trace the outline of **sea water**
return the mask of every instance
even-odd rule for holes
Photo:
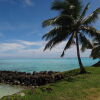
[[[2,98],[4,96],[11,95],[16,93],[22,90],[20,87],[13,86],[2,84],[0,84],[0,98]]]
[[[77,58],[67,58],[63,59],[0,59],[0,70],[14,71],[18,71],[32,73],[34,71],[38,72],[41,71],[65,71],[77,68],[79,68],[78,62]],[[96,63],[98,60],[94,60],[90,58],[82,58],[82,63],[83,61],[84,66],[90,66]]]

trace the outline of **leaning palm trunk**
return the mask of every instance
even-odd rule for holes
[[[78,37],[76,33],[76,44],[77,52],[77,56],[80,68],[80,73],[86,73],[86,71],[84,67],[83,66],[80,56],[79,43]]]

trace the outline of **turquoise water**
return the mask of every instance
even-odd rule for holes
[[[0,62],[0,70],[4,70],[17,71],[25,72],[29,72],[38,71],[36,72],[43,71],[63,71],[73,69],[80,67],[79,66],[77,62],[77,59],[75,58],[68,58],[64,59],[1,59]],[[99,60],[93,60],[89,58],[82,58],[82,63],[83,61],[84,66],[89,66],[97,62]]]

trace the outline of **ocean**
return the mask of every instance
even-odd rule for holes
[[[20,92],[22,90],[24,90],[20,87],[16,86],[12,86],[5,84],[0,84],[0,98],[2,98],[4,96],[10,95]]]
[[[34,71],[38,72],[41,71],[60,71],[60,72],[69,70],[74,69],[79,67],[78,63],[77,58],[66,58],[64,59],[0,59],[0,70],[5,71],[3,70],[10,71],[19,71],[23,72],[32,73]],[[83,61],[84,66],[90,66],[98,61],[99,60],[94,60],[90,58],[82,58],[82,63]]]

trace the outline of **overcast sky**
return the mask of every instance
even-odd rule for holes
[[[47,50],[46,52],[43,52],[43,49],[46,43],[40,38],[44,35],[43,34],[50,30],[47,28],[42,28],[42,24],[41,26],[42,21],[46,19],[51,18],[57,15],[57,12],[50,10],[51,2],[54,0],[0,0],[0,58],[58,58],[60,55],[63,49],[66,42],[62,42],[59,46],[55,47],[51,52]],[[91,3],[90,10],[88,11],[88,15],[90,13],[98,7],[100,7],[100,0],[82,0],[84,1],[83,4],[85,4],[90,1],[91,1]],[[72,48],[66,51],[66,53],[65,57],[76,57],[76,49],[74,45]],[[82,57],[88,57],[90,54],[90,50],[88,50],[83,54],[82,52]],[[100,18],[94,25],[97,29],[100,29]]]

